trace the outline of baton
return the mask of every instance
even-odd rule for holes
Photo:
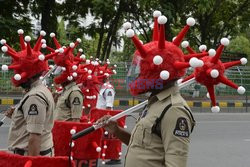
[[[48,76],[49,78],[49,76],[57,67],[57,65],[53,65],[55,66],[49,70],[42,78],[41,80],[44,81]]]
[[[8,117],[6,116],[5,116],[1,119],[0,123],[0,127],[4,124],[4,120]]]
[[[147,105],[148,101],[149,100],[145,100],[145,101],[130,108],[122,112],[111,117],[106,121],[102,123],[92,125],[92,126],[81,131],[73,135],[72,136],[72,140],[75,140],[92,132],[102,127],[107,124],[110,120],[114,121],[126,115],[128,115],[133,112],[142,108],[146,105]],[[183,83],[181,83],[178,85],[179,89],[181,89],[195,82],[195,78],[193,78]]]

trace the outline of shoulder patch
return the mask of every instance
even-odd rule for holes
[[[35,104],[31,104],[28,112],[28,115],[38,115],[37,105]]]
[[[80,105],[80,101],[79,97],[75,97],[72,104],[76,105]]]
[[[175,136],[184,137],[189,137],[189,129],[188,124],[186,118],[182,117],[180,117],[177,119],[176,126],[173,133]]]
[[[107,95],[108,96],[113,96],[111,91],[109,91]]]

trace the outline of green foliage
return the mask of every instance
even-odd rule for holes
[[[232,40],[231,40],[230,44],[227,48],[227,51],[239,53],[246,54],[249,58],[250,54],[250,43],[249,39],[248,39],[245,37],[241,35],[239,36],[238,36]]]

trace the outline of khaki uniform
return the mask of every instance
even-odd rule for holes
[[[171,88],[164,90],[156,95],[149,98],[149,101],[147,115],[138,122],[132,132],[129,144],[125,162],[125,167],[186,167],[190,140],[189,136],[195,123],[192,115],[190,111],[187,110],[188,106],[184,100],[179,93],[178,87],[171,87]],[[152,132],[152,128],[157,118],[159,118],[163,110],[172,103],[172,105],[167,110],[167,111],[159,124],[160,124],[160,130],[161,137]]]
[[[39,79],[33,83],[29,92],[26,93],[20,102],[17,106],[14,112],[12,117],[12,121],[9,133],[8,147],[10,151],[14,151],[16,149],[21,149],[25,151],[25,156],[27,153],[28,147],[29,133],[35,133],[41,135],[41,145],[40,152],[53,148],[53,144],[52,135],[51,131],[53,127],[53,111],[55,106],[52,94],[42,83]]]
[[[62,93],[59,97],[56,106],[56,116],[55,118],[56,120],[67,121],[73,118],[74,119],[80,119],[80,118],[82,115],[83,97],[83,96],[80,89],[76,84],[75,82],[72,82],[65,87]]]

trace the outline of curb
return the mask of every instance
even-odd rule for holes
[[[221,102],[217,102],[217,105],[222,108],[227,108],[227,107],[231,108],[235,108],[250,107],[250,103],[241,102],[241,101],[232,102],[220,101]],[[144,100],[131,99],[125,100],[116,99],[115,101],[114,99],[114,106],[133,106],[138,104],[144,101]],[[187,103],[189,106],[190,107],[198,107],[209,108],[212,106],[210,101],[187,101]],[[0,98],[0,105],[13,105],[18,104],[18,103],[20,100],[20,98],[15,98],[17,99],[11,98]]]

